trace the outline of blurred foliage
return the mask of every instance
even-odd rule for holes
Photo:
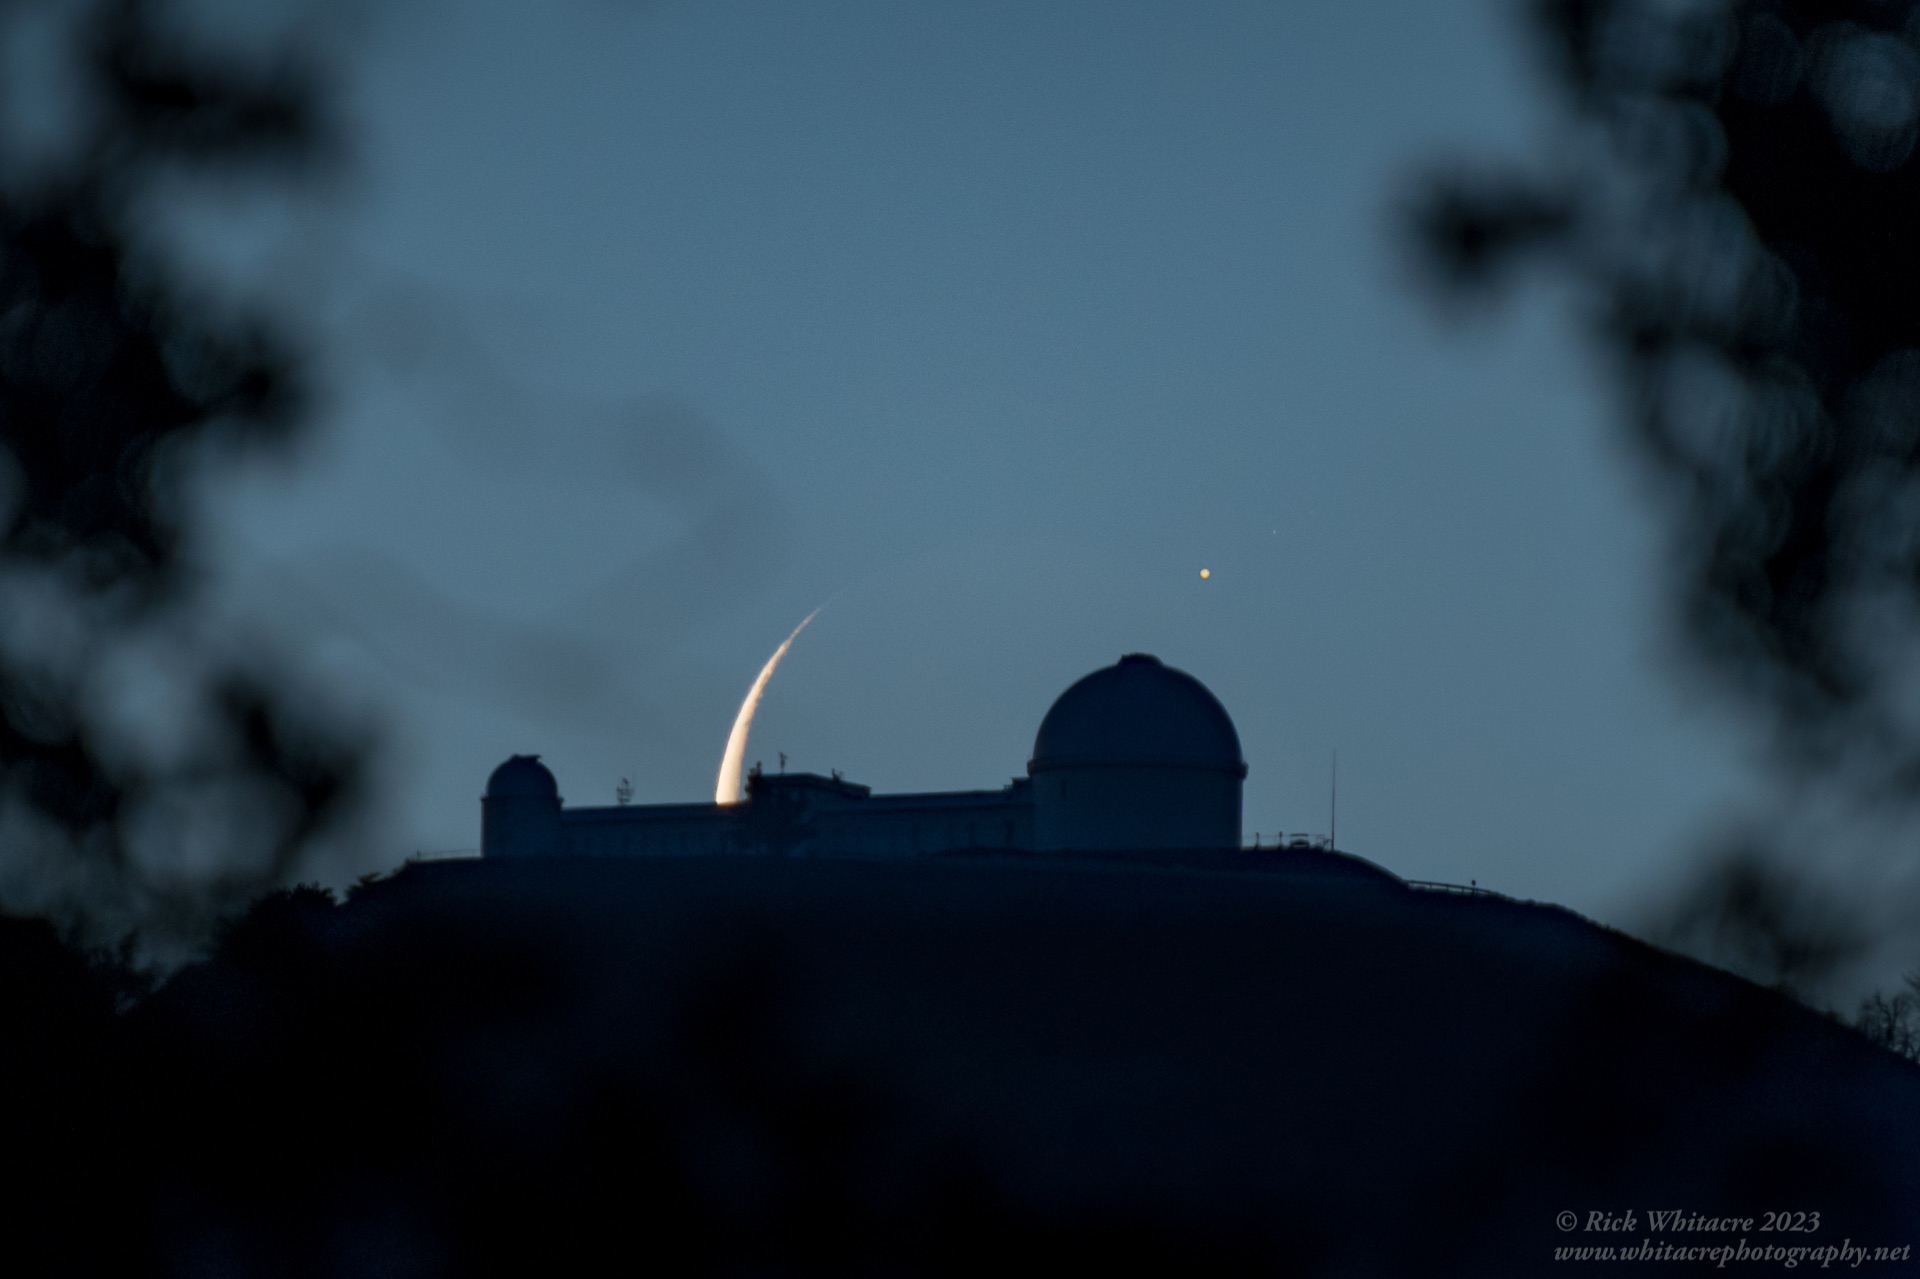
[[[1812,883],[1788,869],[1791,861],[1761,839],[1737,838],[1722,845],[1697,872],[1672,909],[1649,930],[1657,941],[1792,996],[1810,999],[1869,949],[1869,935],[1844,903],[1821,892]]]
[[[365,734],[287,691],[285,678],[243,640],[214,633],[195,583],[205,536],[194,485],[217,453],[294,440],[308,399],[299,354],[279,323],[213,297],[153,231],[164,194],[194,181],[284,178],[335,155],[318,71],[293,53],[257,65],[196,42],[180,12],[155,0],[47,3],[0,3],[0,51],[16,69],[32,63],[46,81],[8,92],[0,119],[0,837],[0,906],[46,914],[98,940],[138,928],[151,940],[191,935],[214,913],[286,879],[306,848],[352,808],[362,776]]]
[[[1788,761],[1893,796],[1920,790],[1920,706],[1914,681],[1920,637],[1920,236],[1920,164],[1920,10],[1909,0],[1535,0],[1531,26],[1567,112],[1535,161],[1442,170],[1426,180],[1410,220],[1431,284],[1448,298],[1496,297],[1526,270],[1545,268],[1574,283],[1592,332],[1624,387],[1630,434],[1672,512],[1680,616],[1693,653],[1778,728]]]

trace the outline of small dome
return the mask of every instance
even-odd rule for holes
[[[1037,773],[1050,768],[1123,765],[1150,765],[1200,768],[1245,777],[1246,769],[1234,724],[1217,698],[1200,681],[1145,654],[1128,654],[1115,665],[1095,671],[1072,685],[1054,703],[1039,728],[1028,772]]]
[[[508,798],[529,798],[558,799],[557,783],[552,773],[539,761],[539,755],[514,755],[494,770],[487,783],[486,796],[491,799]]]

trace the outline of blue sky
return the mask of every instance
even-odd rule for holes
[[[1329,758],[1340,756],[1340,844],[1406,876],[1479,883],[1616,917],[1756,788],[1739,728],[1693,695],[1667,662],[1657,524],[1612,433],[1605,387],[1562,308],[1543,296],[1465,332],[1442,324],[1409,287],[1390,218],[1412,175],[1437,160],[1518,150],[1548,124],[1506,5],[1494,3],[596,3],[531,5],[419,5],[371,23],[348,64],[358,150],[350,182],[258,254],[303,301],[330,390],[321,431],[296,467],[249,469],[220,499],[228,601],[389,721],[388,835],[379,857],[475,845],[485,774],[510,752],[541,752],[571,803],[608,803],[623,776],[643,803],[709,795],[733,712],[760,665],[803,615],[825,605],[768,690],[748,754],[892,790],[996,786],[1022,771],[1046,706],[1072,679],[1129,651],[1150,651],[1208,683],[1236,718],[1248,759],[1246,831],[1325,832]]]

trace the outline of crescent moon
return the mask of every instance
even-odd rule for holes
[[[742,768],[751,723],[765,688],[778,665],[794,641],[821,609],[815,608],[779,646],[754,681],[738,711],[729,736],[716,783],[715,804],[729,805],[741,802]]]

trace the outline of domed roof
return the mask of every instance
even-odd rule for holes
[[[514,755],[495,769],[488,780],[486,794],[487,798],[558,798],[557,783],[553,775],[539,760],[538,755]]]
[[[1109,764],[1196,767],[1245,775],[1246,769],[1234,724],[1218,700],[1200,681],[1145,654],[1128,654],[1115,665],[1095,671],[1072,685],[1054,703],[1038,730],[1029,773],[1051,768]]]

